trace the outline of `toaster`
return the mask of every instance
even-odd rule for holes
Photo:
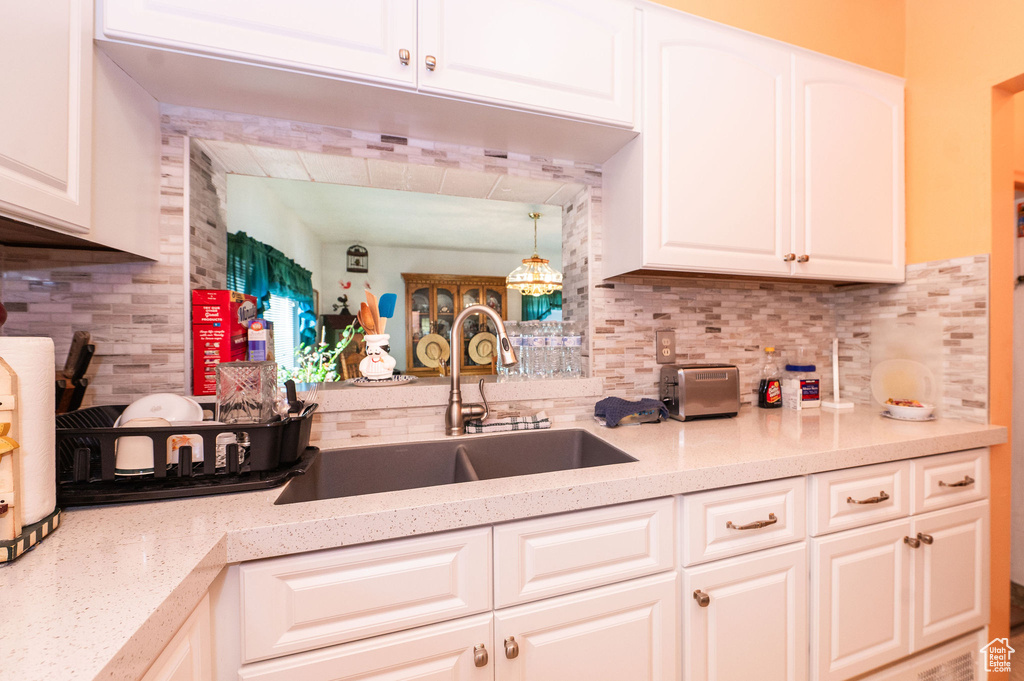
[[[726,364],[689,364],[685,365],[664,365],[661,370],[659,387],[660,399],[668,409],[670,418],[683,421],[699,418],[736,415],[740,407],[740,384],[738,367]]]

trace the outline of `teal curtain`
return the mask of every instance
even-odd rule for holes
[[[299,332],[300,344],[315,344],[317,319],[313,306],[312,274],[276,249],[252,238],[243,232],[227,234],[227,285],[229,289],[254,296],[257,300],[258,312],[263,313],[268,309],[271,294],[288,298],[296,302],[299,310]]]
[[[562,309],[562,293],[560,290],[544,296],[522,296],[522,321],[542,320],[548,316],[552,309]]]

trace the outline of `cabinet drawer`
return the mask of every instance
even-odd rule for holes
[[[636,503],[514,522],[494,527],[495,607],[499,608],[672,569],[674,556],[673,498],[664,498]]]
[[[492,615],[487,613],[397,633],[245,666],[238,673],[240,681],[367,681],[392,681],[396,679],[457,679],[461,681],[487,681],[492,679],[492,665],[477,667],[474,663],[475,647],[482,644],[492,657]]]
[[[809,530],[812,537],[903,517],[910,514],[910,461],[899,461],[888,463],[816,474],[809,477],[809,494],[811,506]]]
[[[791,478],[685,495],[682,499],[680,528],[682,533],[681,552],[683,566],[687,566],[784,544],[803,539],[805,535],[806,498],[803,478]]]
[[[989,481],[988,472],[988,449],[976,449],[966,451],[923,458],[912,461],[913,484],[914,488],[912,513],[916,514],[988,498]]]
[[[474,529],[270,559],[246,564],[239,567],[243,629],[242,634],[243,660],[247,662],[313,649],[481,612],[491,608],[491,564],[490,527]]]

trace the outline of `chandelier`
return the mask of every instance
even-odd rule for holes
[[[522,295],[538,296],[547,295],[562,289],[562,274],[548,266],[549,260],[540,258],[537,252],[537,220],[541,217],[541,213],[531,212],[529,216],[534,222],[534,249],[533,256],[522,260],[522,264],[507,276],[506,281],[508,287],[518,290]]]

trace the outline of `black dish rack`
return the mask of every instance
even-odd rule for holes
[[[309,446],[312,415],[318,404],[306,405],[299,415],[261,424],[236,424],[186,425],[149,428],[113,427],[126,405],[95,406],[60,415],[56,417],[57,500],[60,507],[108,504],[187,497],[273,488],[306,471],[319,449]],[[115,443],[118,438],[132,435],[152,438],[156,461],[164,460],[168,438],[190,435],[202,437],[204,461],[192,462],[191,446],[179,447],[179,462],[155,466],[153,472],[138,476],[119,476],[115,474]],[[243,461],[239,462],[238,444],[226,444],[226,466],[216,467],[217,436],[224,433],[245,434],[249,445]],[[204,410],[213,410],[213,404],[202,404]]]

